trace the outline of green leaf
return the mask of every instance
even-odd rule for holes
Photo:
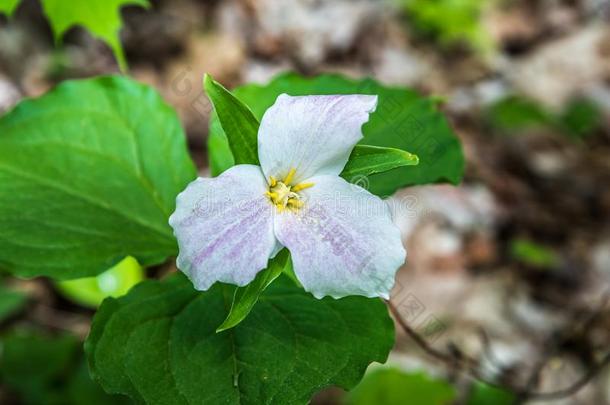
[[[357,145],[352,152],[346,165],[341,175],[344,178],[349,181],[355,178],[360,178],[369,176],[373,174],[380,173],[400,167],[417,165],[420,162],[417,156],[400,149],[361,145]]]
[[[517,95],[512,95],[502,99],[491,106],[486,113],[490,125],[496,130],[510,134],[535,129],[542,129],[548,132],[560,132],[569,137],[575,139],[584,138],[602,126],[602,114],[598,106],[590,100],[584,99],[575,99],[570,101],[561,113],[555,113],[547,110],[542,106],[534,101]]]
[[[133,5],[148,8],[149,4],[148,0],[75,0],[71,1],[59,0],[41,0],[43,10],[50,23],[56,42],[60,41],[63,35],[72,27],[78,25],[83,26],[95,37],[105,42],[112,50],[122,71],[127,70],[127,64],[121,44],[119,34],[122,24],[120,9],[125,6]],[[11,16],[20,0],[0,0],[0,13],[4,12],[9,16]]]
[[[66,373],[78,353],[78,341],[74,336],[65,334],[54,338],[36,335],[28,332],[17,332],[2,338],[2,360],[0,364],[0,377],[5,384],[21,394],[26,403],[32,404],[41,403],[56,403],[57,398],[48,398],[52,385]]]
[[[107,395],[101,386],[92,380],[89,374],[88,365],[83,357],[77,367],[71,374],[67,380],[61,396],[59,405],[128,405],[133,404],[128,397],[116,395]]]
[[[456,390],[448,383],[442,380],[432,378],[422,372],[407,373],[395,368],[377,368],[370,371],[356,388],[349,393],[345,402],[349,405],[367,405],[371,404],[382,405],[403,405],[407,403],[411,405],[441,405],[450,404],[457,396]]]
[[[165,104],[154,90],[124,77],[103,77],[89,80],[65,82],[43,97],[22,102],[10,113],[0,119],[0,247],[0,266],[22,276],[46,275],[58,279],[80,278],[97,275],[111,267],[127,256],[133,256],[144,266],[154,265],[177,253],[177,244],[167,220],[175,207],[175,198],[197,174],[187,151],[185,137],[175,112]]]
[[[148,8],[149,4],[147,0],[79,0],[75,1],[55,0],[41,0],[44,11],[50,23],[57,41],[73,26],[80,25],[86,28],[91,34],[107,43],[113,51],[121,69],[126,70],[127,66],[119,35],[122,24],[120,8],[129,5],[135,5]]]
[[[85,345],[91,371],[108,393],[127,393],[133,400],[149,403],[177,404],[194,403],[257,404],[305,404],[314,393],[327,386],[334,385],[349,389],[357,384],[369,363],[385,361],[394,341],[393,324],[382,301],[360,297],[350,297],[338,300],[328,298],[317,300],[297,287],[286,277],[280,277],[264,292],[248,317],[234,328],[216,334],[216,329],[225,317],[234,289],[218,283],[206,292],[197,292],[183,275],[177,274],[162,282],[154,281],[144,282],[119,299],[106,299],[95,316],[90,334]]]
[[[509,132],[521,131],[533,128],[549,126],[553,123],[554,117],[535,101],[519,96],[509,96],[500,100],[491,106],[486,113],[487,119],[493,128],[500,131]]]
[[[555,267],[560,263],[560,259],[556,252],[547,247],[526,239],[517,238],[511,241],[510,248],[510,252],[513,258],[524,264],[541,268],[551,268]]]
[[[214,106],[218,118],[221,124],[228,141],[235,160],[235,164],[259,164],[257,137],[259,122],[248,108],[219,83],[213,80],[207,73],[204,77],[204,86],[207,94]]]
[[[67,298],[81,305],[94,308],[97,308],[106,297],[118,297],[124,295],[134,286],[144,280],[145,276],[143,269],[135,259],[131,257],[127,257],[115,266],[99,275],[94,277],[57,282],[56,285],[59,291]]]
[[[21,0],[0,0],[0,14],[3,13],[10,17],[15,11],[20,1]]]
[[[11,317],[19,312],[24,307],[27,302],[27,296],[25,293],[7,288],[3,286],[0,286],[0,322],[1,322]]]
[[[569,136],[573,138],[581,138],[591,134],[597,129],[601,127],[603,120],[603,114],[598,106],[590,100],[582,99],[578,99],[570,102],[562,113],[558,118],[558,125],[561,130]]]
[[[484,15],[489,6],[493,4],[494,0],[397,0],[404,6],[409,18],[410,25],[416,32],[434,38],[441,46],[448,47],[459,45],[466,45],[485,56],[490,55],[496,48],[493,38],[484,23]]]
[[[464,160],[459,141],[452,131],[432,100],[422,97],[410,90],[402,88],[386,87],[371,79],[355,81],[339,75],[323,75],[312,78],[305,78],[295,74],[289,73],[278,76],[265,86],[251,84],[237,88],[232,92],[239,100],[248,105],[256,118],[260,119],[264,113],[275,101],[278,95],[284,93],[293,95],[332,94],[375,94],[379,96],[378,106],[368,123],[363,126],[364,139],[359,144],[394,148],[411,152],[419,157],[419,165],[401,167],[382,173],[371,175],[369,179],[369,191],[382,196],[388,196],[401,187],[447,181],[457,185],[463,176]],[[236,163],[230,158],[231,152],[221,126],[217,125],[212,117],[208,142],[212,174],[217,175]]]
[[[283,249],[269,264],[266,269],[258,273],[256,277],[251,283],[244,287],[238,287],[235,291],[229,314],[222,324],[215,330],[219,332],[229,329],[235,326],[245,319],[252,309],[258,300],[261,294],[275,279],[281,275],[286,266],[290,266],[289,253],[287,249]]]
[[[508,391],[488,385],[483,383],[477,382],[474,386],[473,392],[467,402],[467,405],[510,405],[515,403],[516,397],[514,394]]]
[[[8,388],[20,397],[19,403],[37,405],[41,404],[50,405],[102,405],[111,403],[117,405],[127,403],[125,397],[111,397],[104,392],[99,385],[93,382],[89,376],[80,343],[72,334],[63,334],[53,337],[40,334],[33,331],[14,331],[2,337],[2,360],[0,364],[0,376],[4,389]]]

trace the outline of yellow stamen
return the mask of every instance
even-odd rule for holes
[[[304,205],[303,201],[297,200],[296,198],[292,198],[287,200],[287,204],[296,207],[294,208],[299,208]]]
[[[301,183],[299,184],[298,184],[293,187],[291,187],[291,191],[296,192],[312,187],[315,184],[313,183]]]
[[[296,169],[295,168],[291,168],[289,172],[285,178],[283,182],[285,183],[283,184],[289,185],[291,182],[293,178],[296,171]]]
[[[294,180],[296,169],[291,168],[283,180],[277,180],[274,176],[269,176],[269,188],[265,193],[265,194],[280,213],[289,210],[295,212],[300,208],[304,206],[305,202],[301,200],[301,196],[297,192],[314,186],[314,183],[301,183],[291,187],[290,183]]]

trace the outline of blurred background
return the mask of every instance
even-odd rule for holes
[[[396,215],[409,255],[407,264],[399,271],[392,299],[397,321],[397,343],[386,366],[372,367],[364,382],[349,395],[335,388],[319,393],[314,404],[493,404],[547,401],[560,404],[610,404],[610,304],[608,299],[610,288],[610,0],[158,0],[148,9],[124,7],[122,38],[132,77],[156,87],[180,115],[201,174],[207,175],[206,140],[210,106],[200,84],[205,71],[229,88],[247,82],[265,82],[287,69],[309,75],[334,71],[356,78],[371,76],[385,84],[413,88],[436,99],[461,140],[467,163],[465,180],[460,187],[441,185],[406,189],[391,197],[409,207]],[[109,397],[89,378],[81,347],[96,305],[107,295],[121,295],[146,275],[134,260],[129,259],[95,279],[56,283],[46,279],[20,280],[3,275],[0,287],[0,404],[88,404],[127,403],[126,399]],[[119,72],[111,50],[83,29],[74,28],[57,44],[37,0],[24,0],[10,20],[0,14],[0,115],[24,98],[39,96],[61,80]],[[167,267],[149,270],[149,276],[159,276],[173,270]],[[500,387],[473,381],[472,375]]]

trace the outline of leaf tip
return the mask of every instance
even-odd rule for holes
[[[234,326],[230,324],[228,324],[225,320],[220,326],[216,328],[215,332],[218,333],[220,333],[232,328]]]
[[[214,79],[207,73],[204,73],[203,80],[204,87],[207,91],[208,87],[214,85],[215,83]]]
[[[406,165],[412,165],[410,166],[418,165],[419,163],[419,159],[418,155],[408,152],[404,150],[400,149],[399,152],[403,159],[407,162]]]
[[[409,156],[408,158],[412,161],[412,165],[418,165],[420,160],[419,159],[418,155],[412,154],[407,152],[407,153]]]

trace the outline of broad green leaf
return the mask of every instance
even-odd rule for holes
[[[0,379],[4,389],[9,389],[14,393],[10,396],[18,396],[20,403],[35,405],[98,405],[111,404],[118,405],[127,403],[125,397],[109,396],[89,377],[80,342],[73,336],[65,333],[54,337],[44,335],[31,331],[14,331],[2,337],[0,341],[2,346],[2,361],[0,361]]]
[[[367,405],[371,404],[380,405],[441,405],[450,404],[457,396],[456,390],[448,382],[438,379],[432,378],[422,372],[413,372],[407,373],[395,368],[375,368],[368,373],[360,384],[352,391],[348,395],[345,401],[347,405]]]
[[[175,198],[197,174],[187,151],[185,137],[175,112],[165,104],[154,90],[124,77],[103,77],[89,80],[65,82],[41,98],[23,101],[10,113],[0,119],[0,247],[0,266],[22,276],[46,275],[58,279],[81,278],[97,275],[111,267],[127,256],[132,256],[144,266],[156,264],[177,253],[177,244],[167,220],[175,207]]]
[[[257,137],[259,122],[248,108],[219,83],[213,80],[207,73],[204,77],[204,86],[207,94],[214,106],[218,118],[223,128],[235,160],[235,164],[259,164],[258,154]]]
[[[4,286],[0,286],[0,322],[1,322],[11,317],[23,309],[23,308],[27,302],[27,295],[20,291],[13,290]]]
[[[122,298],[105,300],[94,319],[91,332],[85,345],[91,371],[107,392],[128,394],[134,400],[147,403],[180,404],[224,403],[229,404],[305,404],[314,393],[327,386],[334,385],[349,389],[357,384],[369,363],[386,359],[394,339],[393,325],[382,300],[353,297],[336,300],[329,298],[318,300],[297,287],[286,277],[281,277],[265,290],[247,318],[234,328],[219,333],[215,331],[225,318],[234,289],[218,283],[206,292],[197,292],[183,275],[177,274],[162,282],[152,281],[141,283]]]
[[[100,385],[91,379],[86,361],[83,356],[79,362],[76,369],[72,371],[67,380],[65,388],[62,387],[61,399],[59,405],[132,405],[133,403],[128,397],[117,395],[110,395],[105,392]],[[82,356],[82,345],[81,348],[80,346]]]
[[[355,178],[367,177],[373,174],[380,173],[400,167],[417,165],[420,162],[417,156],[400,149],[361,145],[357,145],[352,152],[348,161],[341,175],[344,178],[349,181]]]
[[[149,6],[148,0],[75,0],[71,1],[61,0],[41,0],[44,11],[50,23],[57,41],[73,26],[80,25],[86,28],[91,34],[107,43],[112,50],[122,70],[126,70],[127,66],[119,35],[122,24],[120,9],[125,6],[134,5],[145,7]]]
[[[508,391],[485,384],[484,383],[476,382],[473,387],[471,395],[467,402],[467,405],[508,405],[515,404],[516,396],[512,393]]]
[[[290,256],[287,249],[283,249],[269,264],[266,269],[258,273],[256,277],[251,283],[244,287],[238,287],[235,291],[229,314],[222,324],[215,331],[220,332],[229,329],[235,326],[245,319],[252,309],[258,300],[261,294],[275,279],[281,275],[286,266],[290,266]]]
[[[377,94],[379,98],[377,110],[363,127],[364,138],[359,144],[394,148],[411,152],[419,157],[419,165],[401,167],[382,173],[371,175],[369,179],[369,191],[382,196],[388,196],[398,189],[406,186],[447,181],[457,185],[463,176],[464,160],[459,141],[452,131],[432,100],[422,97],[410,90],[402,88],[386,87],[371,79],[355,81],[339,75],[323,75],[313,78],[305,78],[296,74],[288,73],[279,76],[266,85],[251,84],[236,88],[232,93],[250,108],[256,118],[260,119],[266,110],[272,105],[279,94],[286,93],[292,95],[333,94]],[[217,125],[213,117],[210,126],[209,149],[212,174],[217,175],[236,163],[230,158],[231,152],[221,126]]]
[[[106,297],[118,297],[124,295],[134,286],[144,280],[145,276],[143,269],[135,259],[131,257],[127,257],[115,266],[95,277],[56,282],[57,289],[67,298],[81,305],[94,308],[97,308]]]
[[[0,0],[0,14],[4,13],[5,14],[10,17],[13,14],[21,0]]]

